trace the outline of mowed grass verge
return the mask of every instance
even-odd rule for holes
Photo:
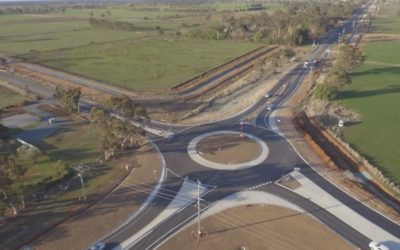
[[[135,90],[154,90],[170,88],[202,72],[212,68],[258,47],[259,45],[252,43],[241,43],[226,41],[193,40],[167,36],[154,36],[146,38],[96,45],[88,46],[36,54],[29,57],[30,61],[58,68],[117,86]]]
[[[362,121],[360,123],[346,127],[343,132],[345,139],[355,148],[364,155],[373,164],[377,166],[390,178],[396,183],[400,185],[400,157],[398,153],[400,145],[400,59],[397,55],[400,50],[400,41],[382,42],[368,44],[363,47],[367,57],[366,59],[368,63],[357,68],[352,74],[352,84],[343,88],[340,93],[339,97],[339,101],[362,115]],[[388,63],[392,65],[383,65]]]

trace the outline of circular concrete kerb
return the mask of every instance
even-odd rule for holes
[[[189,144],[187,149],[189,155],[192,160],[201,165],[210,168],[221,170],[235,170],[244,169],[256,166],[260,164],[265,161],[269,154],[269,149],[266,143],[257,137],[250,134],[233,131],[217,131],[203,134],[192,139]],[[238,135],[238,141],[241,134],[247,137],[256,142],[259,146],[261,151],[257,158],[250,161],[233,164],[227,164],[215,162],[206,159],[202,156],[202,152],[197,152],[197,145],[201,140],[211,136],[218,135],[233,135],[231,134]]]

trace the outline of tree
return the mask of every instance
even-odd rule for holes
[[[329,72],[326,77],[326,78],[325,82],[332,85],[338,86],[351,84],[351,79],[347,72],[339,68],[335,67],[333,67]]]
[[[313,44],[315,44],[315,40],[318,39],[323,36],[323,35],[325,31],[323,27],[320,25],[322,25],[321,23],[316,21],[317,22],[313,22],[309,27],[308,31],[308,35],[311,40],[313,40]]]
[[[364,61],[364,57],[360,49],[359,48],[352,45],[341,45],[339,48],[337,58],[335,63],[335,67],[340,70],[342,70],[346,72],[350,72],[354,67],[360,64]]]
[[[54,96],[61,101],[61,102],[66,110],[70,112],[74,112],[78,111],[79,113],[79,101],[81,94],[80,88],[64,88],[60,86],[57,86],[55,92]]]
[[[12,180],[9,177],[7,173],[3,170],[4,166],[0,166],[0,193],[1,193],[3,197],[0,197],[0,200],[5,200],[8,198],[7,194],[7,190],[8,190],[10,185],[12,184]]]
[[[137,120],[148,119],[145,109],[139,105],[134,103],[128,96],[124,95],[120,97],[116,96],[109,98],[106,102],[106,106],[111,109],[115,110],[120,114],[122,119],[113,118],[109,111],[99,108],[92,108],[91,113],[91,117],[92,123],[101,128],[102,132],[102,142],[101,146],[104,153],[104,158],[107,160],[115,156],[116,153],[121,150],[125,150],[129,146],[136,145],[137,143],[136,139],[138,135],[144,135],[144,130],[141,128],[131,123],[133,119]]]
[[[134,102],[130,97],[126,95],[121,95],[123,96],[113,96],[108,99],[105,103],[106,106],[116,111],[124,118],[128,120],[138,120],[140,119],[146,121],[149,119],[148,115],[144,107]]]
[[[7,138],[7,134],[9,130],[8,127],[7,127],[0,123],[0,139],[5,139]]]
[[[325,100],[332,100],[336,98],[338,92],[336,87],[325,83],[324,83],[317,86],[314,92],[314,96],[318,99]]]

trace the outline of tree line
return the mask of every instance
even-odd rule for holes
[[[92,17],[89,19],[89,23],[91,27],[96,28],[103,28],[107,29],[120,30],[131,31],[135,30],[135,25],[132,23],[124,21],[113,21],[106,19],[100,18],[102,19],[97,19]]]
[[[195,38],[220,40],[221,39],[227,39],[253,41],[258,43],[296,45],[301,45],[305,42],[315,40],[323,36],[329,30],[337,25],[341,21],[351,16],[355,9],[361,6],[362,2],[354,2],[350,1],[344,2],[326,2],[314,1],[300,2],[294,1],[287,4],[286,8],[275,11],[271,14],[267,12],[262,12],[258,14],[239,16],[230,15],[230,14],[224,16],[221,23],[211,25],[205,30],[193,30],[188,32],[188,35]]]
[[[105,103],[104,108],[96,107],[92,108],[91,115],[92,124],[100,128],[102,132],[101,148],[104,153],[104,159],[108,160],[115,156],[118,153],[128,148],[138,146],[139,138],[145,135],[145,131],[143,128],[132,123],[133,120],[142,125],[147,122],[149,118],[145,109],[140,105],[136,103],[124,94],[123,96],[114,96],[109,98]]]
[[[26,145],[22,145],[18,143],[13,139],[9,137],[8,128],[1,124],[0,125],[0,217],[4,216],[7,210],[11,209],[14,215],[17,216],[19,212],[17,207],[25,208],[27,199],[42,186],[52,179],[52,177],[39,177],[41,179],[35,184],[23,182],[23,178],[28,169],[29,165],[35,163],[42,153],[39,149]],[[53,176],[56,179],[61,177],[68,173],[69,170],[68,166],[58,161],[54,166],[57,170],[57,175]]]
[[[349,74],[353,68],[359,65],[364,61],[364,57],[360,49],[352,45],[339,45],[335,58],[335,60],[332,66],[329,70],[324,79],[323,83],[317,86],[314,92],[314,96],[319,99],[328,100],[332,100],[336,98],[338,93],[338,88],[345,85],[351,84],[351,78]]]

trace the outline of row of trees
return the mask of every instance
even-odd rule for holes
[[[96,28],[101,28],[119,30],[131,31],[135,30],[135,28],[134,24],[129,22],[123,21],[113,21],[106,19],[97,19],[92,17],[89,19],[89,23],[91,27]]]
[[[326,31],[337,25],[339,21],[343,20],[351,15],[356,7],[361,3],[356,4],[352,1],[342,2],[324,2],[316,1],[298,2],[294,1],[289,3],[285,9],[275,11],[271,14],[264,12],[254,15],[239,16],[229,15],[225,15],[221,23],[210,25],[206,31],[200,30],[188,32],[188,35],[196,38],[211,39],[224,39],[245,40],[266,43],[274,43],[292,45],[300,45],[309,40],[315,40],[323,36]]]
[[[141,126],[137,126],[132,123],[132,121],[136,121],[140,124],[145,124],[149,118],[144,108],[134,102],[127,96],[125,95],[119,97],[115,96],[108,99],[105,103],[105,108],[100,108],[94,107],[91,111],[91,119],[93,124],[102,130],[102,148],[105,160],[108,160],[116,155],[117,152],[123,151],[127,148],[137,146],[139,141],[139,135],[144,135],[145,131]],[[118,115],[111,115],[116,114]]]
[[[15,7],[6,7],[0,8],[0,15],[20,14],[47,14],[53,12],[63,10],[61,11],[65,11],[65,7],[47,6],[19,6]]]
[[[8,208],[12,208],[14,215],[18,215],[17,203],[21,202],[22,207],[25,208],[25,199],[32,189],[31,185],[22,183],[18,180],[26,173],[26,166],[19,163],[18,159],[25,158],[33,162],[40,152],[36,149],[23,145],[19,147],[15,152],[14,146],[9,140],[6,127],[0,124],[1,129],[0,134],[0,216],[3,216]]]
[[[317,86],[314,93],[315,97],[319,99],[328,100],[332,100],[336,98],[338,92],[338,88],[345,85],[351,84],[351,79],[349,74],[353,68],[360,64],[364,61],[364,57],[360,49],[352,45],[339,45],[338,49],[334,64],[330,69],[325,78],[323,83]]]

